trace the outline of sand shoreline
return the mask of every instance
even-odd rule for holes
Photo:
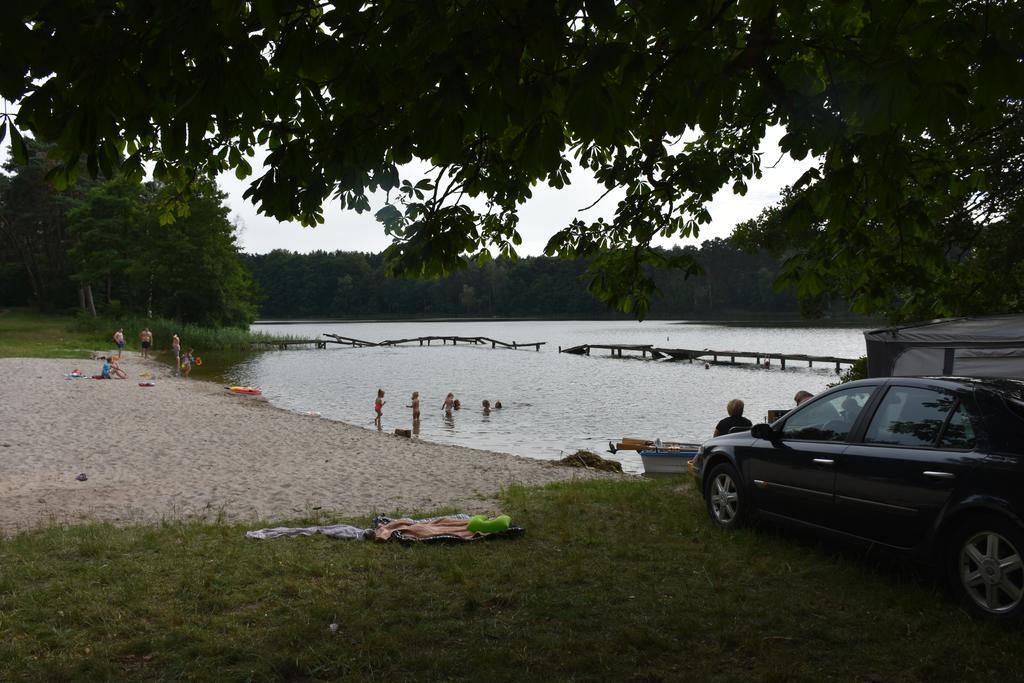
[[[449,506],[473,513],[496,512],[495,493],[512,484],[533,485],[571,479],[622,476],[554,466],[549,462],[500,453],[409,439],[277,408],[262,400],[233,395],[214,383],[172,377],[168,366],[127,352],[122,363],[129,380],[65,379],[64,374],[79,367],[87,376],[99,371],[99,362],[73,359],[0,358],[0,535],[47,525],[102,520],[124,525],[187,518],[218,519],[259,522],[301,518],[316,510],[327,518],[366,517],[377,513],[400,514]],[[143,372],[153,373],[156,387],[137,386]],[[88,481],[74,479],[85,472]]]

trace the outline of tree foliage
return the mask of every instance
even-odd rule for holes
[[[78,202],[90,184],[86,178],[81,185],[65,191],[58,191],[44,179],[56,164],[45,157],[45,147],[26,145],[24,163],[16,163],[12,157],[2,166],[7,175],[0,173],[0,260],[6,264],[7,282],[21,291],[24,298],[11,303],[22,303],[29,298],[45,308],[53,307],[57,301],[71,301],[75,287],[70,279],[66,247],[67,243],[68,213]],[[20,277],[13,276],[16,270]]]
[[[958,149],[970,158],[950,169],[949,181],[956,202],[925,226],[919,216],[931,210],[927,190],[907,181],[900,188],[904,196],[918,198],[915,207],[894,230],[886,230],[873,219],[866,219],[871,229],[860,234],[840,235],[816,211],[815,206],[838,200],[822,196],[816,185],[787,191],[779,205],[764,211],[758,219],[737,226],[733,239],[741,245],[788,257],[779,285],[793,285],[805,306],[812,310],[830,297],[853,299],[860,311],[884,313],[893,321],[934,317],[1024,311],[1024,104],[1018,101],[1004,111],[1001,125],[974,140],[964,139]],[[872,214],[856,186],[852,185],[837,210]],[[952,152],[924,137],[913,148],[916,157],[940,159]]]
[[[28,141],[26,165],[8,164],[9,176],[0,175],[0,296],[0,304],[34,303],[46,309],[68,308],[76,304],[75,290],[95,292],[97,306],[107,314],[134,313],[171,317],[181,321],[212,325],[243,325],[252,321],[256,314],[254,285],[241,260],[223,194],[210,184],[195,183],[186,206],[187,213],[168,225],[160,225],[160,214],[167,205],[168,187],[121,177],[105,182],[79,182],[60,192],[43,179],[54,163],[46,158],[47,148]],[[16,268],[23,278],[12,277]]]
[[[51,175],[60,186],[76,174],[80,159],[92,175],[121,169],[139,175],[151,159],[158,179],[184,190],[197,177],[233,169],[240,179],[253,172],[248,158],[260,144],[269,147],[266,172],[252,181],[247,194],[268,216],[321,224],[324,200],[336,196],[348,209],[369,210],[368,191],[385,190],[393,198],[377,215],[395,241],[388,253],[395,273],[435,275],[460,268],[466,255],[512,254],[519,242],[517,210],[539,182],[562,188],[575,161],[607,187],[624,192],[611,222],[574,221],[551,237],[546,253],[591,258],[594,292],[622,308],[644,314],[653,286],[645,264],[691,267],[688,259],[667,261],[652,245],[656,237],[696,236],[710,218],[706,204],[721,187],[741,194],[762,171],[758,148],[770,126],[784,126],[783,151],[806,164],[806,223],[819,225],[820,249],[789,269],[789,281],[812,293],[830,276],[829,255],[844,249],[883,269],[906,265],[923,273],[940,272],[945,258],[940,229],[972,194],[996,186],[991,169],[971,170],[982,146],[1005,125],[1008,107],[1024,95],[1024,5],[1014,0],[833,0],[808,3],[802,0],[553,0],[434,2],[391,0],[324,3],[307,0],[151,0],[39,0],[33,3],[3,3],[0,13],[0,96],[21,103],[16,122],[6,121],[17,153],[23,128],[57,144],[65,164]],[[859,308],[870,311],[880,300],[869,276],[849,287]],[[401,178],[402,166],[417,159],[433,168],[424,178]],[[893,242],[911,246],[898,261],[890,259]]]
[[[342,252],[299,254],[277,249],[267,254],[246,256],[246,262],[263,295],[260,316],[275,318],[309,318],[401,316],[450,317],[529,317],[598,318],[610,315],[605,306],[588,294],[585,282],[586,259],[569,261],[550,257],[527,257],[519,259],[497,259],[482,265],[475,263],[444,278],[410,280],[385,278],[386,261],[383,255]],[[765,254],[747,255],[721,239],[708,241],[699,248],[687,247],[665,255],[698,259],[705,267],[704,277],[688,277],[682,272],[669,269],[651,273],[663,296],[652,303],[650,314],[658,318],[707,318],[767,316],[794,316],[798,311],[795,297],[787,293],[772,293],[771,284],[780,272],[779,262]]]

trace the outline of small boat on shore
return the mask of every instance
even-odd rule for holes
[[[633,451],[654,450],[667,451],[686,450],[697,447],[693,444],[678,442],[670,442],[657,439],[651,440],[638,438],[626,437],[617,442],[609,442],[609,447],[608,452],[614,454],[619,451]]]
[[[665,442],[659,439],[652,440],[626,437],[615,443],[609,442],[609,451],[613,454],[619,451],[635,451],[641,456],[645,473],[662,474],[683,474],[687,472],[689,463],[696,453],[701,444],[678,442]]]
[[[699,448],[699,444],[678,444],[679,447],[674,447],[670,449],[646,449],[638,451],[643,463],[645,474],[687,474],[689,464]]]

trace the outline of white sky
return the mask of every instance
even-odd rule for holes
[[[239,226],[239,242],[243,252],[264,253],[280,248],[304,253],[317,250],[379,252],[391,243],[372,214],[384,204],[383,192],[371,198],[371,211],[362,214],[342,209],[337,202],[332,202],[324,208],[325,223],[315,228],[304,228],[297,223],[283,223],[258,213],[255,205],[241,198],[250,180],[262,174],[261,163],[253,163],[254,175],[241,182],[230,172],[219,177],[221,189],[228,193],[232,216]],[[522,255],[540,255],[550,236],[577,217],[589,222],[603,216],[609,221],[613,215],[619,195],[612,193],[591,209],[581,214],[580,209],[589,206],[604,192],[604,187],[595,181],[587,170],[577,169],[571,176],[572,184],[560,190],[543,185],[534,188],[534,197],[519,209],[519,230],[524,243],[516,250]],[[762,150],[762,179],[750,181],[746,196],[733,195],[731,187],[726,187],[716,195],[710,207],[713,223],[703,227],[698,239],[657,240],[663,246],[700,242],[710,238],[727,236],[736,224],[755,217],[764,209],[777,201],[783,188],[795,181],[813,161],[798,162],[786,156],[773,168],[780,156],[778,141],[784,132],[780,128],[770,131]],[[403,175],[414,182],[420,177]]]
[[[385,203],[382,193],[371,198],[371,211],[362,214],[343,210],[336,201],[324,207],[325,224],[314,228],[304,228],[295,222],[283,223],[258,213],[256,207],[242,196],[252,179],[262,174],[262,161],[252,163],[254,174],[241,182],[231,173],[225,173],[217,180],[227,195],[232,218],[239,226],[239,243],[242,251],[249,253],[265,253],[277,248],[306,253],[317,250],[378,252],[389,246],[390,240],[372,214]],[[577,217],[589,222],[603,216],[610,221],[620,195],[610,194],[594,207],[580,214],[581,209],[593,203],[605,190],[587,171],[578,168],[572,175],[572,184],[559,191],[545,185],[534,187],[534,197],[520,208],[519,231],[524,242],[517,250],[522,255],[539,255],[552,234]],[[703,227],[698,239],[657,240],[663,246],[691,243],[728,235],[736,224],[757,216],[765,208],[775,203],[784,187],[794,182],[813,161],[797,162],[787,156],[781,158],[777,143],[783,132],[781,128],[770,131],[762,150],[762,179],[750,181],[746,196],[733,195],[731,187],[726,187],[716,195],[710,207],[713,223]],[[9,152],[9,134],[0,146],[0,159],[7,159]],[[414,182],[418,177],[408,176]]]

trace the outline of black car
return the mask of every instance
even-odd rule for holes
[[[908,556],[942,566],[965,605],[975,613],[1004,620],[1024,616],[1024,389],[1024,381],[962,378],[878,378],[842,384],[800,405],[773,423],[756,425],[748,432],[721,436],[704,443],[694,460],[694,469],[712,521],[725,528],[740,526],[755,516],[768,517],[886,546]]]

